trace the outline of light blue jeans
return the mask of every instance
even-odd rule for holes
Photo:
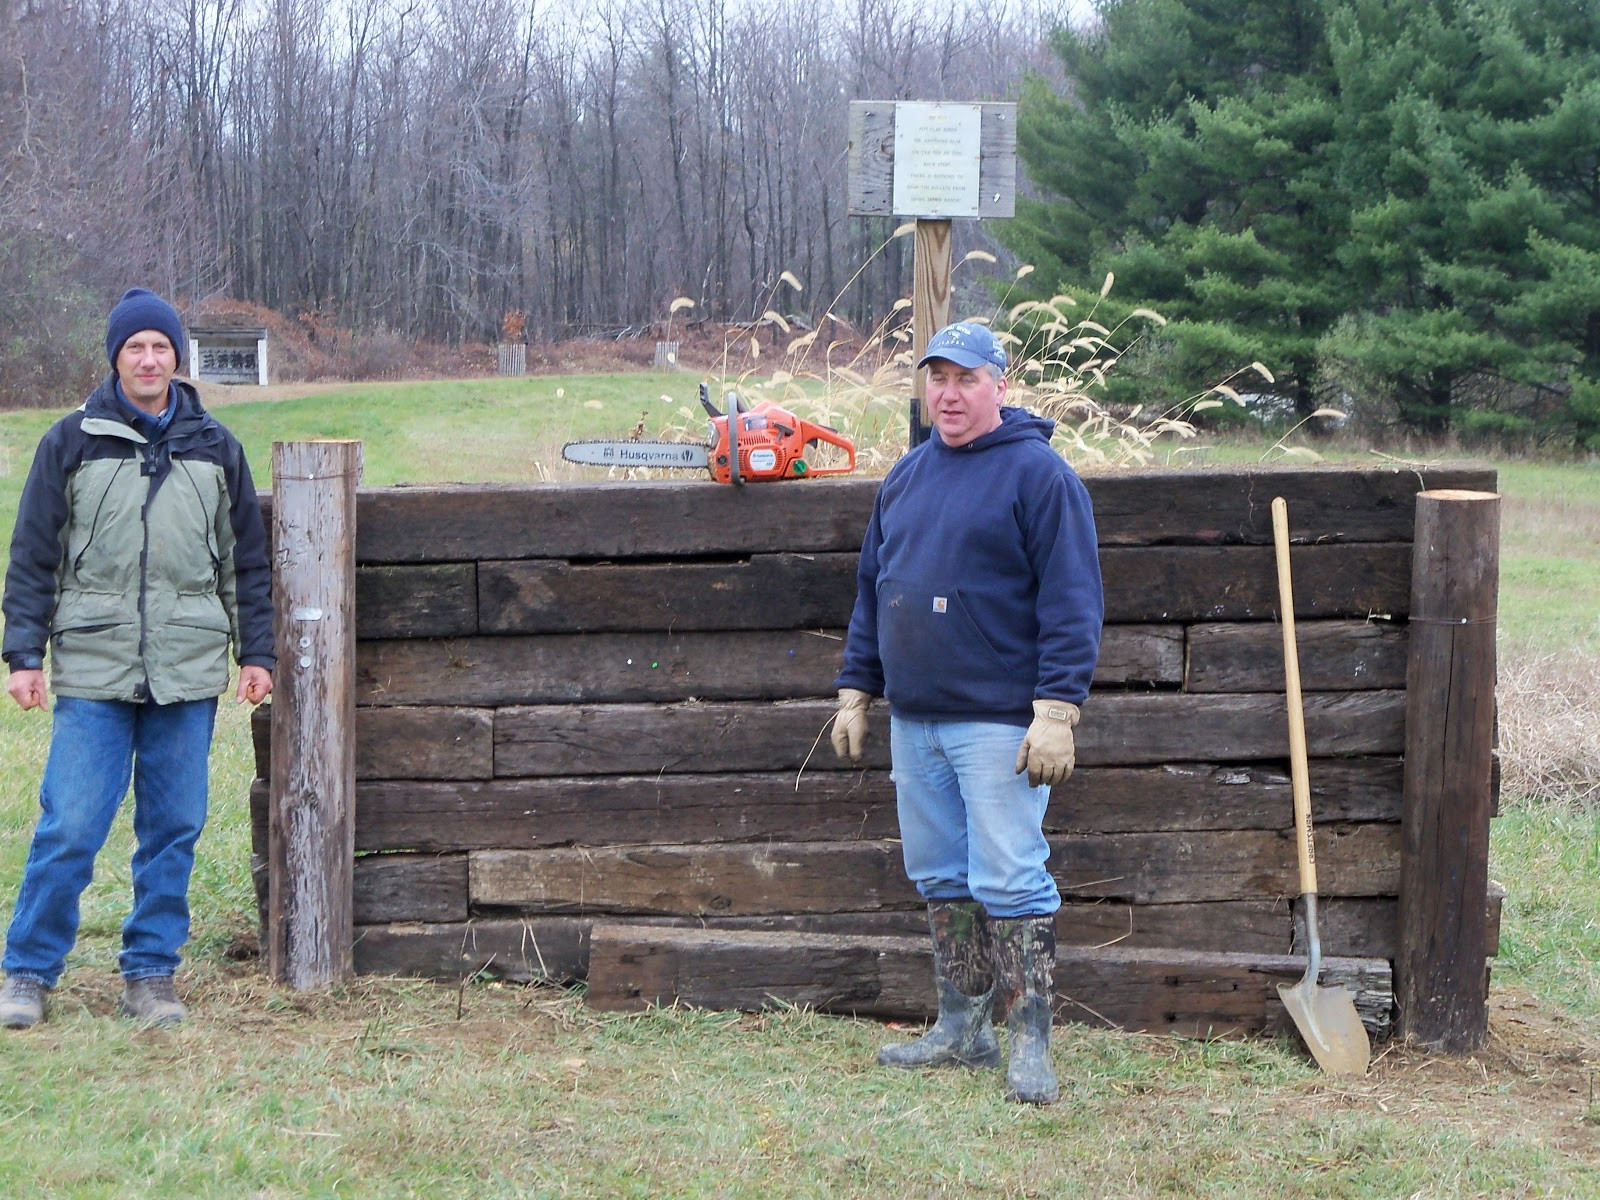
[[[81,894],[90,881],[95,861],[132,778],[137,847],[132,859],[133,907],[123,926],[119,967],[127,980],[174,974],[189,931],[188,887],[198,840],[207,816],[208,761],[217,701],[213,699],[166,705],[56,697],[50,750],[40,791],[41,812],[6,941],[2,967],[8,975],[33,978],[54,987],[77,937]]]
[[[1015,758],[1026,732],[1024,727],[992,722],[918,721],[891,716],[891,760],[906,873],[926,900],[976,899],[995,918],[1048,915],[1060,908],[1060,892],[1045,866],[1051,851],[1041,829],[1050,791],[1048,786],[1033,787],[1015,771]]]

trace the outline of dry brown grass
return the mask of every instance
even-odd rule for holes
[[[1580,645],[1547,651],[1514,644],[1503,649],[1499,669],[1498,693],[1503,789],[1508,795],[1535,800],[1557,800],[1593,803],[1600,795],[1600,652]]]

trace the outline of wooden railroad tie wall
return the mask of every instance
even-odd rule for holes
[[[836,762],[824,734],[855,586],[855,559],[879,481],[854,479],[738,489],[705,483],[367,489],[357,496],[354,961],[359,972],[589,981],[591,1003],[625,1009],[660,1000],[739,1008],[784,1001],[834,1011],[917,1016],[933,1007],[924,907],[902,872],[887,754],[887,711],[876,703],[866,769]],[[1102,657],[1078,733],[1078,770],[1053,794],[1046,822],[1061,890],[1059,1000],[1063,1016],[1121,1027],[1203,1034],[1287,1028],[1272,984],[1297,978],[1292,916],[1297,891],[1270,498],[1288,497],[1328,981],[1349,980],[1375,1034],[1388,1032],[1398,942],[1408,642],[1416,493],[1424,487],[1493,490],[1493,472],[1317,469],[1092,476],[1107,607]],[[258,718],[257,861],[267,828],[267,719]],[[1499,900],[1483,897],[1491,955]]]

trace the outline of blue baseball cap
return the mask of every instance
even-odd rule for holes
[[[988,364],[1003,373],[1007,365],[1007,354],[992,331],[986,326],[969,322],[956,322],[943,328],[932,337],[917,364],[918,369],[936,358],[951,361],[962,367],[973,368]]]

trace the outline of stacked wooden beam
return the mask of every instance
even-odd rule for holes
[[[355,957],[358,971],[590,980],[593,1001],[621,1007],[663,999],[739,1006],[760,998],[850,1011],[921,1013],[931,999],[921,903],[901,872],[882,705],[866,769],[844,768],[829,752],[824,731],[855,586],[855,558],[878,481],[859,479],[737,489],[699,482],[542,487],[385,488],[358,495]],[[1291,978],[1296,878],[1269,500],[1288,497],[1296,547],[1293,560],[1321,885],[1323,942],[1384,1031],[1396,937],[1413,497],[1423,487],[1493,488],[1492,472],[1316,469],[1091,476],[1108,606],[1104,650],[1079,731],[1078,772],[1053,794],[1046,825],[1062,889],[1063,1009],[1115,1024],[1201,1033],[1272,1028],[1280,1020],[1269,983]],[[843,962],[871,962],[891,982],[834,987]],[[258,781],[252,799],[263,830],[267,788]]]

